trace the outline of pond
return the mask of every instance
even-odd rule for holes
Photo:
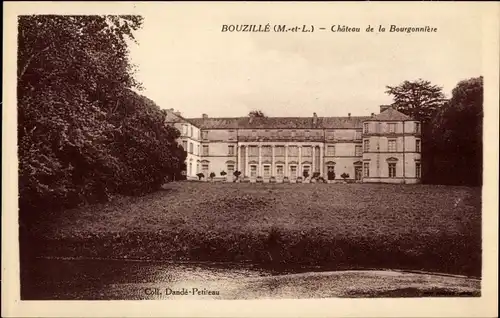
[[[102,300],[179,299],[245,299],[268,298],[314,298],[337,297],[412,297],[435,296],[480,296],[480,280],[471,278],[445,275],[433,275],[426,273],[413,273],[398,271],[364,270],[328,271],[321,268],[297,268],[279,271],[248,264],[208,263],[151,261],[54,259],[37,258],[24,265],[21,272],[21,300]]]

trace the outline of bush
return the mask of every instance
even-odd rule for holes
[[[344,172],[344,174],[343,172],[341,176],[344,180],[344,181],[349,178],[349,174],[348,174]]]
[[[233,175],[236,179],[239,179],[239,177],[241,174],[241,172],[239,171],[235,171],[234,170]]]
[[[212,181],[215,176],[216,178],[216,174],[213,172],[211,172],[209,176]]]
[[[204,174],[203,173],[199,173],[195,175],[198,177],[198,180],[202,180],[200,179],[205,178]]]

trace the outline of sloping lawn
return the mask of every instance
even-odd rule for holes
[[[31,233],[30,242],[38,255],[56,256],[192,260],[201,261],[250,261],[268,266],[286,268],[295,265],[316,265],[331,269],[350,268],[401,268],[444,272],[480,276],[481,266],[481,188],[420,185],[342,184],[257,184],[180,182],[166,185],[162,191],[142,197],[120,197],[107,204],[89,206],[46,216]]]

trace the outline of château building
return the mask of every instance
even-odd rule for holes
[[[188,179],[198,179],[197,174],[201,172],[206,178],[213,172],[218,178],[223,170],[226,174],[231,179],[235,170],[241,171],[241,177],[249,177],[252,182],[261,177],[265,183],[273,176],[280,183],[286,176],[292,182],[307,171],[310,176],[315,172],[326,179],[332,178],[334,172],[336,180],[343,180],[342,174],[349,174],[348,180],[359,182],[419,183],[421,174],[421,124],[390,106],[380,106],[380,113],[364,117],[353,116],[341,117],[318,117],[315,112],[312,117],[257,117],[253,116],[229,118],[212,118],[205,114],[200,118],[183,118],[180,113],[171,110],[167,111],[167,124],[174,126],[181,131],[180,143],[187,152],[186,167],[186,175]]]

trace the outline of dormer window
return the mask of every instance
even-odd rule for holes
[[[364,125],[364,133],[369,133],[369,125],[370,124],[366,123]]]

